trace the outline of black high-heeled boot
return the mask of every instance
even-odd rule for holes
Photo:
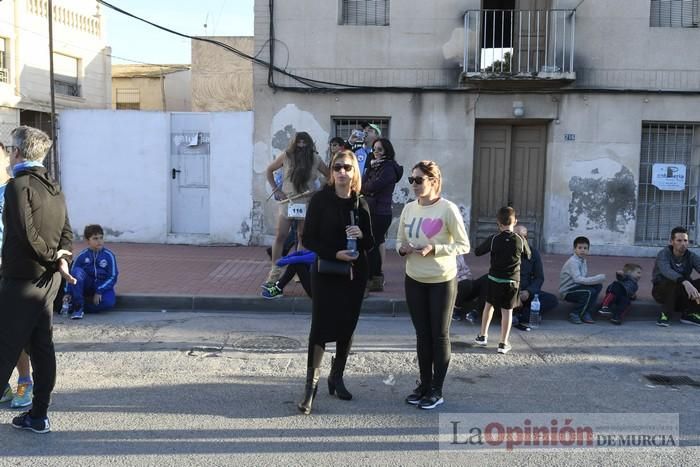
[[[310,414],[312,410],[313,399],[315,398],[318,386],[318,382],[320,377],[320,368],[313,368],[309,367],[307,370],[306,385],[304,398],[297,406],[300,411],[306,415]]]
[[[328,387],[330,395],[337,394],[338,399],[347,400],[352,400],[352,395],[346,388],[343,381],[344,365],[340,366],[337,359],[332,358],[332,368],[328,378]]]

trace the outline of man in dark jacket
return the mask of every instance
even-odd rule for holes
[[[700,256],[688,250],[689,237],[686,228],[678,226],[671,231],[670,245],[662,249],[657,255],[653,272],[653,280],[652,297],[663,306],[657,321],[657,326],[668,327],[672,312],[677,311],[682,312],[681,323],[700,326],[700,279],[692,280],[691,276],[694,271],[700,272]]]
[[[520,299],[522,306],[514,309],[514,318],[518,317],[518,323],[513,326],[521,330],[529,330],[530,314],[530,305],[536,294],[539,298],[541,315],[556,308],[558,301],[557,297],[551,293],[543,292],[541,288],[544,282],[544,276],[542,259],[537,249],[530,246],[531,254],[530,258],[525,257],[521,258],[520,276]],[[514,228],[514,232],[527,240],[528,236],[528,232],[526,226],[519,225]]]
[[[43,131],[21,125],[11,132],[12,146],[7,146],[14,178],[6,185],[5,204],[3,215],[4,235],[0,286],[0,387],[5,387],[22,349],[27,349],[34,371],[34,388],[32,409],[11,420],[14,427],[40,433],[48,433],[50,428],[47,412],[56,376],[56,364],[52,332],[53,301],[60,286],[61,275],[73,284],[75,280],[69,273],[67,259],[71,256],[72,236],[64,197],[58,185],[49,178],[42,162],[51,147],[51,140]]]

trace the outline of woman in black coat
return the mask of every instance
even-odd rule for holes
[[[370,214],[366,203],[360,195],[361,187],[361,176],[356,158],[351,151],[344,150],[335,154],[331,161],[331,173],[328,186],[313,196],[308,207],[302,238],[304,246],[317,254],[319,260],[311,267],[312,319],[309,340],[305,394],[303,401],[298,404],[299,411],[310,414],[320,375],[320,366],[327,342],[336,342],[336,358],[332,360],[332,366],[328,381],[329,393],[347,401],[353,397],[344,386],[343,374],[359,315],[368,276],[367,251],[373,247]],[[335,274],[324,272],[325,262],[331,262],[341,267],[350,264],[348,274]],[[353,252],[347,248],[348,238],[356,239],[357,250]]]

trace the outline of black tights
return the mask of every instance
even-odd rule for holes
[[[352,336],[350,339],[336,342],[336,356],[335,356],[333,368],[341,373],[344,371],[349,353],[352,345]],[[316,343],[310,342],[308,348],[307,367],[312,368],[320,368],[325,349],[325,343]]]
[[[406,276],[405,281],[405,289],[406,299],[412,321],[416,331],[418,360],[421,384],[441,391],[450,361],[451,353],[449,334],[452,310],[457,289],[457,283],[456,279],[440,283],[423,283]]]

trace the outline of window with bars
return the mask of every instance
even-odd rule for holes
[[[8,45],[8,39],[0,37],[0,82],[9,83],[9,68],[8,51],[7,53]]]
[[[333,117],[333,136],[338,136],[347,141],[353,129],[361,129],[361,124],[365,122],[377,125],[380,129],[384,138],[389,138],[389,118],[377,117]]]
[[[140,89],[118,88],[116,91],[116,109],[131,110],[140,110]]]
[[[341,0],[342,14],[341,24],[348,25],[381,26],[389,26],[390,0]]]
[[[650,27],[656,27],[696,28],[700,27],[700,0],[651,0],[650,13]]]
[[[696,243],[697,210],[700,168],[700,148],[696,139],[696,126],[687,123],[645,122],[642,128],[639,186],[635,240],[639,245],[667,245],[672,227],[683,226],[688,229],[691,243]],[[682,164],[686,166],[686,177],[685,188],[680,191],[661,190],[652,184],[652,174],[653,164]]]

